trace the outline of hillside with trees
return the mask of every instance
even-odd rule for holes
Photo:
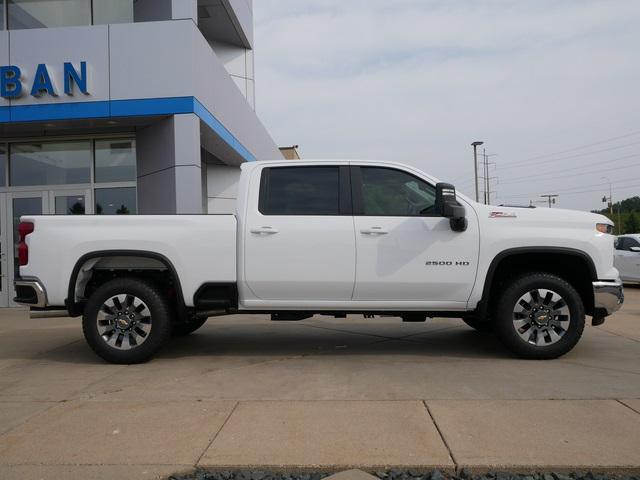
[[[618,202],[613,205],[613,216],[609,212],[609,208],[607,208],[593,212],[602,214],[610,218],[616,224],[615,231],[616,234],[636,233],[640,233],[640,196],[635,196]],[[618,212],[620,212],[620,225],[618,225]]]

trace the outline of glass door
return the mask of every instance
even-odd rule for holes
[[[8,288],[9,284],[8,279],[8,257],[7,252],[10,252],[9,244],[7,241],[7,223],[6,219],[7,215],[6,198],[7,195],[3,193],[4,194],[0,194],[0,307],[9,307],[9,299]]]
[[[93,213],[93,203],[91,200],[91,189],[77,189],[75,190],[53,190],[49,192],[49,213],[57,215],[80,215]]]
[[[11,255],[8,255],[8,283],[11,285],[9,303],[13,305],[12,299],[14,296],[13,284],[14,278],[19,277],[19,264],[17,251],[19,238],[18,231],[18,226],[20,222],[20,217],[24,215],[41,215],[49,212],[49,200],[47,192],[40,191],[38,192],[23,192],[9,193],[7,200],[9,202],[12,220],[11,225],[11,245],[13,246]]]

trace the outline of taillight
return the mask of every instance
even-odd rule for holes
[[[31,222],[20,222],[18,229],[19,238],[18,251],[19,266],[23,266],[28,264],[28,247],[26,243],[26,237],[34,231],[34,224]]]

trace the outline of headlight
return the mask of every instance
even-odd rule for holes
[[[596,230],[602,233],[608,234],[612,234],[613,232],[613,225],[604,223],[597,223],[596,226]]]

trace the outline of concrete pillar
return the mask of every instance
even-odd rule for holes
[[[198,117],[192,114],[180,114],[162,120],[137,132],[137,158],[138,212],[142,214],[197,214],[204,213],[203,204],[200,140],[200,123]]]

